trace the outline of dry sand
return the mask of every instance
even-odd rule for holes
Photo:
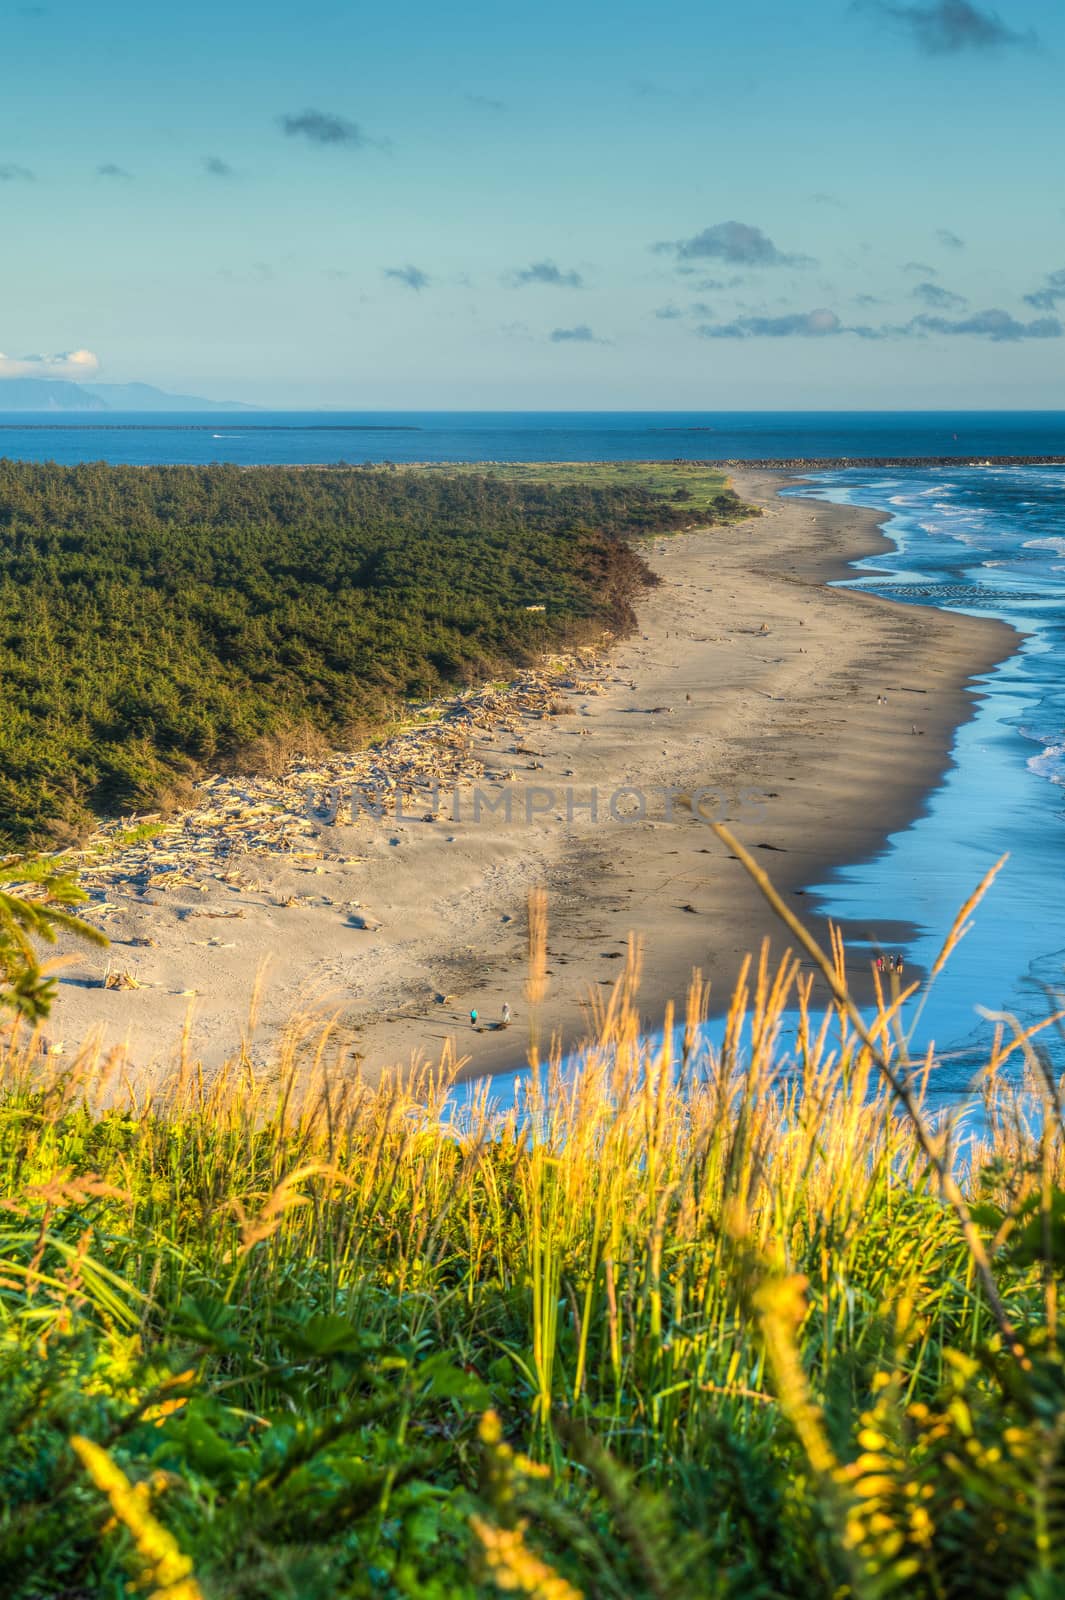
[[[1017,637],[1006,626],[825,587],[853,559],[883,546],[875,513],[775,497],[783,475],[763,472],[736,476],[737,491],[767,508],[760,520],[655,540],[648,555],[661,583],[641,602],[639,630],[574,679],[566,712],[493,718],[485,712],[450,764],[495,802],[510,790],[511,819],[483,808],[474,820],[472,784],[445,785],[434,821],[424,805],[347,825],[292,817],[293,850],[246,855],[235,862],[187,854],[177,887],[124,882],[119,858],[97,917],[114,943],[109,953],[76,951],[48,1028],[51,1042],[67,1052],[94,1030],[105,1048],[122,1045],[139,1068],[169,1061],[186,1020],[193,1051],[212,1066],[246,1037],[261,1057],[286,1019],[308,1005],[337,1016],[365,1073],[454,1050],[472,1072],[512,1069],[523,1055],[526,893],[542,883],[550,896],[549,981],[543,1024],[571,1044],[586,1032],[589,995],[614,983],[630,931],[643,941],[642,1005],[650,1026],[659,1026],[667,999],[682,1000],[692,968],[699,967],[722,1001],[745,953],[769,933],[778,952],[787,944],[755,888],[703,821],[677,802],[670,821],[664,791],[709,791],[703,809],[729,823],[790,897],[825,878],[833,866],[867,857],[914,816],[949,762],[954,729],[967,713],[972,680],[1014,649]],[[99,986],[107,964],[143,985],[130,991]],[[506,1001],[515,1015],[509,1031],[494,1027]],[[895,927],[870,930],[897,944],[906,932]],[[261,973],[256,1020],[248,1025],[249,1003]],[[174,832],[153,849],[173,851]]]

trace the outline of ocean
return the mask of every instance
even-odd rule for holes
[[[1065,468],[1014,468],[859,470],[820,474],[790,493],[883,511],[892,550],[858,563],[851,584],[907,603],[999,618],[1017,630],[1017,651],[978,681],[979,697],[971,718],[956,731],[951,770],[928,798],[923,814],[868,861],[846,864],[815,888],[819,909],[848,924],[852,944],[895,920],[914,925],[903,951],[910,967],[930,968],[958,909],[999,855],[1010,857],[973,920],[973,926],[917,1013],[909,1008],[918,1048],[933,1040],[942,1059],[934,1085],[941,1096],[959,1092],[987,1047],[995,1024],[975,1009],[1018,1017],[1026,1027],[1065,1007]],[[1065,1072],[1065,1035],[1055,1028],[1040,1036],[1055,1069]]]
[[[689,413],[488,413],[252,412],[189,414],[55,413],[6,415],[0,409],[0,457],[66,463],[100,460],[130,464],[234,462],[240,465],[441,461],[692,460],[973,456],[1018,455],[1065,455],[1065,412],[876,413],[814,412]]]

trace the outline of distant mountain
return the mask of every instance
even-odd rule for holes
[[[106,411],[108,407],[102,397],[89,393],[87,389],[72,382],[31,378],[13,378],[0,381],[0,412]]]
[[[209,412],[220,411],[256,411],[257,407],[234,401],[218,401],[192,396],[170,394],[145,383],[111,384],[87,383],[79,386],[88,394],[102,400],[107,409],[120,412],[167,411]]]
[[[74,383],[65,381],[30,378],[14,378],[0,381],[0,412],[110,411],[115,412],[216,412],[253,411],[258,408],[238,402],[209,400],[199,397],[169,394],[150,385],[139,383],[122,384]]]

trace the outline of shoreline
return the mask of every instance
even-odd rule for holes
[[[266,1059],[285,1021],[300,1010],[337,1018],[350,1062],[371,1078],[388,1066],[454,1055],[465,1077],[515,1069],[525,1057],[525,898],[541,882],[548,890],[550,980],[541,1030],[568,1048],[588,1033],[590,992],[610,993],[631,931],[644,943],[639,1005],[650,1029],[659,1029],[667,1000],[681,1007],[693,967],[710,980],[712,1009],[729,994],[742,957],[770,934],[774,957],[787,945],[757,890],[707,827],[680,806],[670,820],[649,807],[640,822],[634,791],[714,789],[712,802],[749,847],[763,847],[778,890],[791,897],[825,881],[834,868],[869,855],[920,813],[950,762],[954,735],[980,688],[974,680],[1015,650],[1018,636],[1006,625],[826,587],[857,559],[888,548],[881,512],[778,497],[794,473],[749,472],[732,476],[738,494],[763,506],[760,519],[643,541],[661,583],[638,603],[638,631],[577,670],[571,661],[534,708],[472,711],[451,774],[466,815],[424,811],[335,825],[304,816],[303,848],[227,878],[183,858],[183,888],[115,890],[107,931],[128,941],[105,955],[76,947],[47,1034],[79,1044],[95,1029],[102,1051],[118,1045],[137,1068],[173,1059],[191,1000],[188,1049],[212,1067],[245,1040],[254,1059]],[[533,816],[468,815],[474,783],[496,798],[516,782],[538,793]],[[98,974],[107,960],[130,971],[137,989],[104,991]],[[263,960],[269,962],[254,1024],[242,1026]],[[591,792],[617,801],[592,819]],[[494,1026],[506,1001],[515,1025],[505,1033]],[[887,943],[905,941],[898,927],[883,930]],[[471,1029],[473,1006],[485,1021]]]
[[[1065,466],[1065,454],[1009,454],[982,457],[966,456],[901,456],[739,459],[723,459],[718,462],[700,461],[698,465],[710,467],[717,466],[730,472],[788,471],[800,476],[815,472],[874,468],[942,468],[946,469],[1021,466]]]
[[[831,675],[819,682],[791,683],[786,656],[780,681],[756,671],[740,689],[740,702],[722,730],[746,749],[733,754],[729,769],[751,787],[781,800],[784,808],[756,826],[726,818],[747,849],[766,849],[764,864],[784,899],[801,898],[795,910],[827,946],[827,921],[812,890],[837,870],[880,852],[890,836],[918,819],[950,766],[956,730],[969,718],[983,676],[1016,651],[1020,635],[1001,621],[905,605],[873,594],[827,587],[853,573],[853,562],[895,548],[882,530],[886,517],[880,510],[779,497],[803,475],[775,468],[731,473],[730,483],[741,498],[761,506],[762,520],[709,531],[718,536],[697,561],[713,577],[738,583],[730,598],[780,610],[780,627],[803,627],[791,637],[803,654],[817,650],[817,666]],[[648,1031],[658,1031],[671,1001],[681,1015],[692,968],[710,980],[710,1015],[726,1010],[744,958],[768,938],[773,961],[794,945],[744,871],[712,834],[696,847],[718,871],[703,883],[698,907],[705,957],[682,963],[695,938],[676,948],[676,917],[636,917],[633,930],[646,944],[637,1004]],[[478,1048],[462,1079],[514,1070],[515,1048]],[[884,947],[906,943],[910,927],[887,921],[876,929],[839,924],[847,942],[878,932]],[[862,1003],[873,996],[872,976],[863,957],[849,954],[848,973],[854,995]],[[585,1025],[559,1031],[563,1048],[578,1044]],[[835,635],[826,649],[823,631],[834,632],[856,623],[857,642]],[[761,695],[790,710],[777,720],[757,703]],[[656,540],[655,571],[671,566],[669,549]],[[779,522],[780,542],[761,549],[772,519]],[[827,994],[819,974],[804,959],[801,971],[815,978],[814,994]],[[614,663],[622,670],[632,641],[618,643]],[[755,548],[738,552],[733,548],[746,528]],[[785,793],[773,786],[789,766],[784,781],[795,786]],[[887,706],[877,706],[878,683],[887,695]],[[625,870],[620,864],[610,875],[616,887]],[[910,734],[914,706],[921,736]],[[895,682],[899,666],[914,683]],[[795,728],[791,711],[811,719]],[[823,635],[814,645],[811,624]],[[774,620],[767,642],[778,636]]]

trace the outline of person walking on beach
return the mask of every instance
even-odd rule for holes
[[[470,1019],[471,1027],[476,1027],[478,1020],[478,1011],[473,1007],[470,1012]]]
[[[509,1027],[511,1020],[511,1009],[508,1002],[504,1002],[502,1009],[502,1025],[504,1028]]]
[[[903,958],[901,953],[895,956],[894,970],[897,976],[902,977],[904,972],[904,967]]]

